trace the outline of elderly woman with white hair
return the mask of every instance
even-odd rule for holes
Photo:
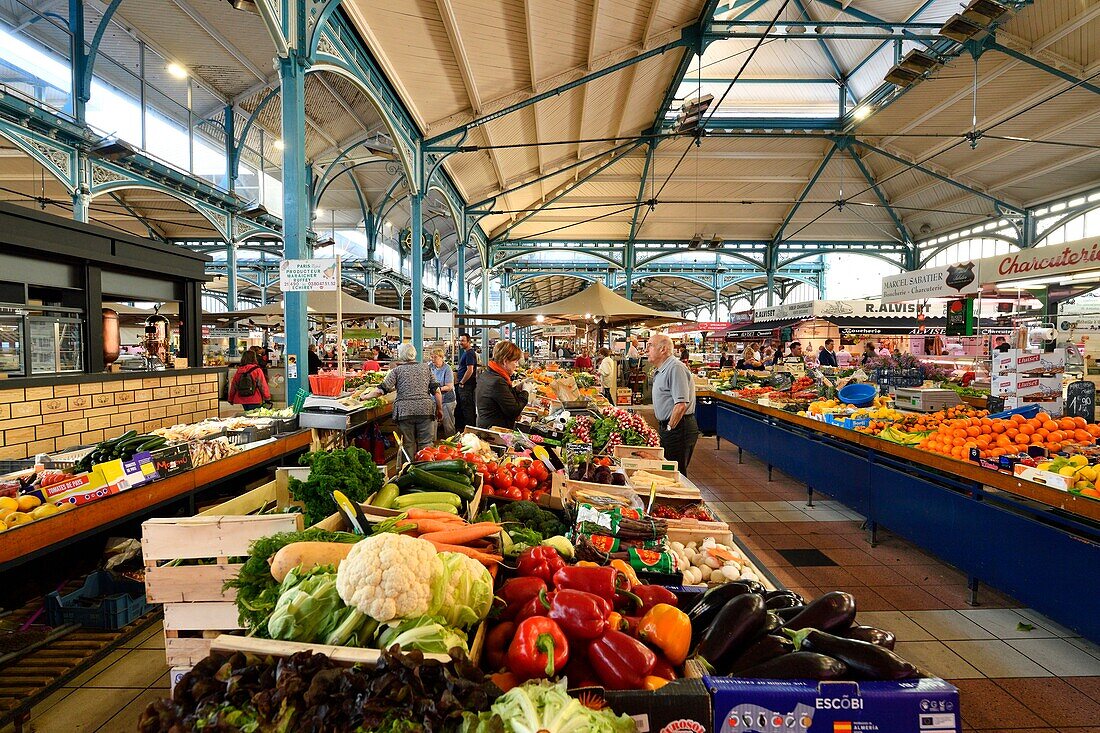
[[[369,394],[373,398],[392,391],[396,391],[392,417],[397,427],[406,451],[412,457],[421,449],[432,445],[435,420],[442,418],[443,406],[440,386],[434,377],[431,365],[417,361],[417,350],[412,344],[404,343],[398,349],[398,361],[390,370],[380,386]]]
[[[674,349],[671,338],[665,334],[657,334],[648,341],[648,359],[654,366],[653,376],[652,399],[661,445],[664,449],[666,459],[677,461],[681,472],[687,477],[688,468],[699,433],[695,416],[696,398],[694,378],[688,366],[673,356]]]

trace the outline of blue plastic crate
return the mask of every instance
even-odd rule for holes
[[[97,571],[89,575],[81,589],[63,596],[55,591],[46,596],[47,621],[53,626],[68,624],[79,624],[88,628],[115,630],[122,628],[146,612],[149,606],[146,600],[144,584],[139,582],[116,576],[106,571]],[[81,605],[81,598],[100,598],[94,605]]]

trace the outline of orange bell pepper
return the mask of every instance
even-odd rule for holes
[[[644,689],[654,691],[659,689],[669,683],[669,680],[651,675],[644,678]]]
[[[608,627],[613,630],[620,631],[625,631],[625,622],[623,617],[620,613],[613,611],[608,617]]]
[[[672,665],[680,665],[687,659],[691,641],[691,623],[688,615],[676,607],[666,604],[657,604],[644,615],[638,625],[637,635],[640,639],[653,645],[662,651]]]
[[[624,590],[627,590],[641,584],[634,568],[626,561],[619,559],[615,559],[610,562],[610,566],[618,570],[624,574],[629,581],[629,587]]]
[[[574,564],[580,567],[602,567],[598,563],[590,561],[580,561]]]

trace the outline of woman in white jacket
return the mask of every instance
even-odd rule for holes
[[[616,365],[614,360],[611,356],[608,348],[604,347],[600,349],[601,360],[598,369],[598,373],[602,390],[605,397],[613,404],[615,403],[616,379]]]

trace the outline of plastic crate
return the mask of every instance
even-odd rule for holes
[[[89,575],[81,589],[64,596],[55,591],[46,596],[47,617],[50,625],[79,624],[88,628],[115,630],[122,628],[146,612],[147,604],[144,583],[118,577],[107,571],[97,571]],[[81,605],[81,599],[100,598],[94,605]]]
[[[294,432],[298,430],[299,424],[298,415],[287,418],[275,418],[274,430],[276,434],[282,434]]]
[[[326,374],[317,374],[315,375],[309,375],[309,380],[311,392],[315,395],[324,396],[339,396],[343,391],[346,377]]]
[[[274,427],[260,428],[251,427],[239,430],[227,431],[225,436],[230,443],[236,445],[242,445],[267,439],[272,437],[274,432]]]

